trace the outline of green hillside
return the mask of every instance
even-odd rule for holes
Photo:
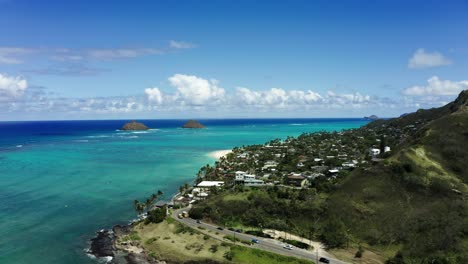
[[[360,244],[367,249],[380,252],[380,262],[387,258],[387,263],[468,263],[468,208],[466,200],[468,191],[468,91],[463,91],[455,101],[439,108],[418,111],[395,119],[375,121],[362,128],[334,133],[322,132],[302,135],[297,138],[289,138],[283,142],[276,140],[260,145],[239,148],[216,164],[216,168],[204,167],[199,174],[205,180],[226,180],[226,188],[212,193],[209,198],[196,204],[190,213],[195,217],[222,224],[241,227],[270,228],[292,232],[304,237],[313,237],[322,241],[330,248],[357,248]],[[263,165],[273,158],[278,164],[275,171],[268,172],[267,182],[275,183],[275,187],[247,188],[235,184],[232,180],[232,170],[247,170],[258,175],[265,175]],[[349,159],[360,160],[355,169],[344,169],[336,175],[311,173],[305,170],[313,168],[340,166],[343,161],[335,157],[341,153],[347,153]],[[307,175],[324,175],[311,178],[309,185],[302,188],[290,188],[287,175],[293,171]],[[367,152],[369,147],[379,148],[379,143],[382,149],[385,144],[392,146],[392,150],[372,160]],[[316,157],[327,157],[319,167]],[[255,158],[246,159],[235,158],[240,154]],[[296,167],[300,162],[304,167]]]
[[[409,264],[411,259],[417,263],[468,263],[467,255],[468,249],[466,236],[468,231],[466,202],[468,174],[468,91],[463,91],[455,101],[443,107],[429,110],[421,110],[397,119],[376,121],[367,126],[374,128],[402,128],[419,123],[423,125],[398,145],[392,155],[383,162],[376,165],[367,170],[354,170],[329,197],[328,206],[328,217],[341,219],[355,239],[374,245],[401,244],[402,248],[393,263],[401,263],[401,255]]]

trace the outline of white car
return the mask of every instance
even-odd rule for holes
[[[292,250],[293,248],[293,246],[288,244],[286,244],[282,247],[289,250]]]

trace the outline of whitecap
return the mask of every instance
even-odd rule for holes
[[[95,135],[93,136],[87,136],[87,138],[106,138],[111,136],[105,135]]]
[[[16,145],[17,148],[22,148],[24,146],[22,145]]]
[[[119,136],[120,138],[131,139],[138,138],[138,136],[134,135],[136,136]]]

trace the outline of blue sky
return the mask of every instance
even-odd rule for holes
[[[173,1],[38,1],[0,0],[0,120],[154,118],[289,117],[360,117],[364,115],[395,116],[421,108],[439,106],[454,99],[461,90],[468,89],[468,1],[243,1],[237,0]]]

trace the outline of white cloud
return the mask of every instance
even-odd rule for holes
[[[402,91],[403,94],[409,96],[446,96],[455,95],[459,94],[462,90],[468,89],[468,80],[457,81],[443,80],[439,79],[436,75],[427,80],[427,85],[423,86],[414,86],[407,88]]]
[[[262,99],[262,96],[260,92],[251,91],[250,89],[242,87],[238,87],[236,90],[236,94],[238,99],[243,103],[249,105],[255,105],[260,104],[260,100]]]
[[[196,46],[192,43],[182,41],[178,41],[172,40],[169,42],[169,46],[172,48],[177,49],[188,49],[193,48]]]
[[[147,55],[164,54],[162,50],[150,48],[132,49],[124,48],[126,49],[92,49],[85,52],[86,56],[94,59],[103,60],[107,60],[127,58],[133,58]]]
[[[445,57],[445,56],[438,52],[426,52],[424,49],[420,48],[413,55],[410,59],[408,63],[408,67],[412,69],[417,69],[428,68],[432,67],[443,66],[452,64],[452,61]]]
[[[149,88],[145,89],[145,94],[146,94],[149,101],[159,105],[163,103],[163,95],[159,88],[155,87],[153,88]]]
[[[311,104],[316,103],[324,98],[318,93],[314,92],[310,90],[306,91],[297,90],[293,90],[288,93],[292,102],[300,104]]]
[[[33,48],[11,47],[0,47],[0,64],[19,64],[24,63],[24,60],[29,58],[32,53],[39,58],[45,60],[49,60],[65,62],[73,62],[95,60],[105,60],[128,59],[152,55],[161,55],[167,53],[167,48],[156,48],[152,47],[134,48],[101,48],[81,49],[59,48]],[[192,44],[187,42],[179,42],[175,41],[170,43],[170,48],[186,49],[196,47]]]
[[[28,82],[24,79],[23,78],[18,76],[16,77],[11,77],[6,75],[0,74],[0,100],[5,101],[5,100],[18,98],[22,96],[28,87]]]
[[[192,75],[176,74],[168,79],[170,84],[177,89],[177,97],[185,104],[194,105],[217,104],[224,100],[225,92],[223,88],[218,87],[218,80],[208,80]]]
[[[325,95],[320,95],[319,93],[309,90],[286,90],[278,88],[273,88],[269,90],[259,91],[255,91],[242,87],[238,87],[236,91],[236,99],[239,103],[264,109],[268,109],[279,108],[287,110],[296,109],[309,109],[313,108],[317,109],[338,108],[361,108],[367,106],[374,106],[391,103],[387,99],[376,98],[372,99],[369,95],[363,95],[359,93],[349,94],[341,94],[330,91]]]
[[[33,52],[33,50],[25,48],[13,47],[0,47],[0,64],[20,64],[24,62],[19,58],[17,58]]]
[[[136,114],[149,116],[156,111],[172,116],[177,115],[182,116],[187,114],[200,113],[205,116],[216,116],[225,114],[251,116],[286,116],[293,113],[305,116],[317,115],[328,116],[340,113],[347,116],[356,115],[357,111],[362,114],[377,113],[381,109],[394,107],[395,103],[392,99],[373,97],[359,93],[338,93],[330,91],[322,94],[311,90],[288,90],[280,88],[273,88],[265,90],[256,90],[243,87],[239,87],[230,92],[220,87],[218,81],[205,79],[197,76],[181,74],[175,74],[168,79],[170,85],[174,87],[173,92],[163,93],[157,86],[144,89],[141,94],[132,96],[116,96],[85,98],[60,97],[44,88],[34,86],[28,87],[27,81],[20,77],[0,76],[0,114],[15,112],[25,115],[47,113],[55,113],[62,116],[91,117],[95,114],[106,116],[131,116]],[[413,102],[407,101],[407,105]]]

